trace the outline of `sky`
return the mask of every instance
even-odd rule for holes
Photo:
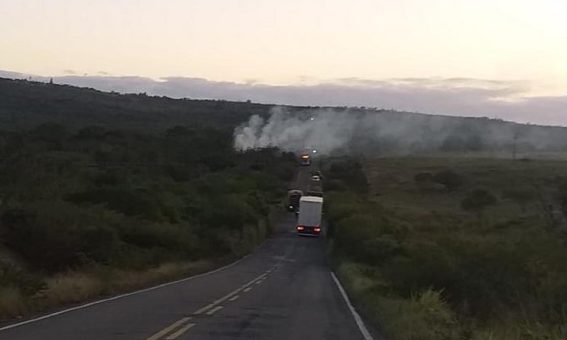
[[[531,122],[567,125],[567,112],[563,108],[567,98],[567,0],[285,0],[0,0],[0,70],[100,85],[129,92],[138,90],[143,79],[145,92],[167,95],[178,97],[226,96],[227,87],[233,96],[226,99],[260,99],[265,102],[279,102],[289,100],[289,104],[352,105],[387,107],[427,112],[460,115],[484,115]],[[234,97],[234,91],[245,92],[238,97]]]

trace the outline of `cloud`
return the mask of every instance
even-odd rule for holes
[[[360,106],[444,115],[486,117],[530,123],[567,126],[567,96],[545,97],[531,97],[527,95],[530,88],[529,81],[509,81],[458,77],[452,78],[399,78],[379,80],[356,78],[345,78],[315,83],[288,85],[268,85],[253,81],[243,83],[211,81],[203,78],[175,77],[167,77],[159,79],[131,76],[125,77],[101,75],[97,76],[83,76],[69,75],[53,78],[55,82],[124,93],[141,93],[178,98],[211,99],[221,99],[239,101],[249,100],[261,103],[314,106]],[[0,71],[0,77],[15,78],[28,78],[26,74]],[[46,80],[50,78],[31,76],[35,80]]]

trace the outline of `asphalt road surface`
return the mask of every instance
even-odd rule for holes
[[[274,235],[247,257],[236,263],[217,271],[156,288],[117,298],[24,324],[16,327],[0,330],[0,339],[21,340],[41,339],[46,340],[74,339],[85,340],[122,339],[220,339],[334,339],[365,339],[326,262],[324,239],[298,236],[294,234],[295,220],[294,214],[288,214],[276,228]]]

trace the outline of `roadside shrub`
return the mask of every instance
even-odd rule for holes
[[[39,276],[35,275],[11,265],[0,262],[0,287],[17,287],[22,294],[26,296],[31,296],[45,288],[45,283]]]
[[[450,191],[454,191],[460,188],[464,183],[464,179],[462,176],[451,170],[444,170],[436,173],[433,177],[433,181],[439,183],[443,185]]]
[[[155,248],[162,248],[173,254],[182,254],[188,257],[195,256],[197,251],[198,239],[196,232],[190,225],[184,224],[159,224],[141,221],[126,221],[117,226],[118,234],[121,240],[126,243],[135,247],[148,249]]]
[[[349,193],[342,194],[342,193],[333,193],[325,195],[327,198],[324,205],[325,212],[327,215],[328,222],[335,223],[342,219],[352,215],[358,212],[360,207],[355,196]]]
[[[488,207],[497,203],[497,198],[489,191],[485,189],[475,189],[467,194],[467,196],[462,200],[461,205],[464,210],[481,214]]]
[[[21,291],[16,287],[11,286],[5,287],[0,286],[0,317],[20,317],[28,310],[26,297],[22,295]]]
[[[330,180],[325,182],[325,188],[327,192],[332,191],[344,191],[348,190],[348,187],[342,181],[335,179]]]
[[[360,163],[353,159],[345,159],[347,160],[336,161],[330,164],[327,174],[328,180],[337,179],[341,180],[351,191],[363,194],[367,193],[369,189],[369,183]]]
[[[458,322],[458,318],[444,300],[441,293],[434,290],[428,289],[412,295],[410,299],[403,299],[392,297],[381,297],[377,296],[372,299],[376,312],[383,321],[387,335],[394,339],[405,340],[454,340],[463,339],[463,332]]]
[[[525,213],[527,205],[535,199],[535,193],[532,189],[524,187],[520,187],[518,188],[510,188],[503,191],[503,197],[510,199],[519,205],[520,209]]]
[[[93,212],[64,202],[39,202],[25,209],[11,209],[4,212],[0,218],[0,231],[6,245],[26,259],[33,266],[38,269],[50,271],[56,271],[80,265],[90,261],[101,262],[108,261],[118,246],[118,239],[115,232],[108,225],[108,220]]]
[[[109,209],[131,216],[140,216],[152,220],[160,220],[163,218],[159,203],[156,199],[155,195],[151,195],[143,190],[135,190],[123,187],[114,187],[110,188],[97,188],[72,195],[68,198],[73,202],[80,203],[105,204]]]
[[[341,249],[346,253],[356,258],[360,258],[364,256],[364,251],[360,246],[363,242],[372,238],[378,234],[374,222],[370,217],[361,215],[353,215],[340,220],[335,225],[336,245],[337,249]]]
[[[361,252],[364,254],[360,260],[365,263],[376,265],[379,265],[393,257],[401,254],[402,248],[399,242],[393,236],[389,235],[383,235],[385,236],[378,237],[368,240],[364,241],[361,246],[362,247]]]
[[[403,255],[395,257],[388,261],[383,266],[384,277],[392,283],[392,287],[400,296],[409,297],[416,292],[431,288],[441,291],[454,284],[456,273],[456,262],[453,256],[437,244],[429,241],[413,241],[404,243],[400,251]]]
[[[416,174],[414,177],[414,181],[418,184],[428,183],[433,181],[433,176],[431,173],[427,172],[423,172]]]
[[[224,195],[210,198],[202,208],[203,210],[199,218],[201,224],[211,229],[226,227],[230,229],[241,230],[246,223],[256,223],[256,215],[252,208],[246,203],[246,197],[242,197],[241,195]]]

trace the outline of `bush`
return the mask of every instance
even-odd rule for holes
[[[97,188],[72,195],[68,198],[73,202],[80,203],[105,204],[109,209],[131,216],[139,216],[151,220],[159,221],[164,219],[160,205],[155,196],[143,190],[135,190],[125,187],[114,187],[110,188]]]
[[[361,262],[375,265],[379,265],[391,258],[398,255],[402,254],[402,248],[399,242],[393,236],[389,235],[383,235],[385,236],[378,237],[368,240],[364,241],[361,246],[362,247],[361,251],[363,255]]]
[[[184,224],[158,224],[146,222],[134,221],[129,221],[121,224],[117,228],[120,239],[124,242],[135,247],[148,249],[155,248],[162,248],[175,255],[183,254],[186,257],[190,258],[195,257],[198,247],[198,237],[195,230],[191,226]]]
[[[474,212],[480,214],[488,207],[497,203],[497,198],[489,191],[485,189],[475,189],[467,194],[467,196],[462,200],[461,205],[464,210]]]
[[[423,172],[416,174],[414,177],[414,181],[418,184],[428,183],[433,181],[433,176],[431,173],[427,172]]]
[[[433,181],[439,183],[443,185],[450,191],[454,191],[460,188],[464,183],[464,179],[462,176],[451,170],[444,170],[436,173],[433,177]]]
[[[35,294],[41,290],[45,288],[46,283],[38,276],[27,272],[12,265],[6,264],[0,262],[0,287],[17,287],[21,293],[25,296],[31,296]]]
[[[442,297],[440,292],[428,289],[422,292],[412,295],[410,299],[402,299],[390,297],[375,297],[376,311],[384,321],[386,333],[394,339],[405,340],[454,340],[463,339],[463,331],[460,326],[456,315],[446,303]]]
[[[362,169],[362,165],[357,161],[353,159],[345,159],[347,160],[336,161],[331,163],[327,172],[327,176],[329,180],[338,179],[342,181],[348,188],[354,192],[364,194],[368,192],[369,188],[367,177]]]
[[[534,191],[532,189],[524,187],[514,188],[507,189],[503,192],[503,196],[512,200],[518,204],[523,212],[526,210],[526,206],[535,199],[536,196]]]
[[[80,265],[90,261],[101,262],[107,262],[118,247],[118,239],[116,233],[108,225],[109,221],[90,210],[81,208],[62,202],[39,202],[25,209],[11,209],[4,212],[0,218],[0,230],[6,245],[14,251],[23,256],[32,265],[39,270],[56,271]]]
[[[20,317],[28,310],[27,301],[26,297],[22,295],[21,291],[16,287],[11,286],[5,287],[0,286],[0,317]]]

